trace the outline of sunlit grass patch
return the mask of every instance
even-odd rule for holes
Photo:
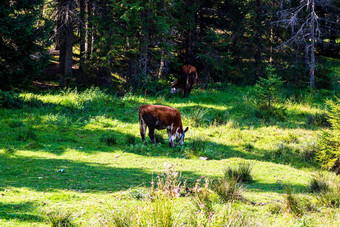
[[[318,170],[314,155],[317,144],[317,135],[323,130],[328,130],[321,124],[307,124],[306,118],[310,115],[324,114],[325,110],[319,97],[311,96],[301,97],[307,100],[302,103],[297,99],[281,103],[287,106],[287,118],[284,122],[274,118],[267,121],[257,117],[250,87],[227,86],[227,88],[195,91],[188,100],[162,93],[158,96],[149,94],[133,95],[128,93],[123,97],[117,97],[108,91],[92,88],[84,91],[76,90],[53,91],[39,94],[21,94],[25,101],[23,109],[0,109],[0,201],[0,214],[11,213],[2,217],[0,225],[13,226],[48,223],[44,212],[51,210],[61,203],[73,214],[72,223],[84,226],[113,224],[115,218],[121,219],[131,214],[124,209],[130,208],[135,218],[133,224],[138,220],[142,223],[174,223],[178,225],[202,223],[219,226],[227,221],[236,225],[264,224],[286,226],[308,223],[316,226],[324,223],[336,225],[337,205],[337,197],[332,193],[319,198],[316,193],[309,193],[308,187],[311,174]],[[166,162],[176,163],[177,170],[186,187],[191,189],[199,179],[209,179],[211,183],[223,178],[223,168],[227,167],[236,168],[240,163],[249,162],[254,163],[251,171],[252,181],[243,187],[242,199],[222,203],[218,194],[210,188],[207,196],[201,195],[201,209],[193,204],[187,191],[181,187],[181,198],[173,198],[169,203],[160,199],[159,204],[144,201],[151,198],[151,184],[162,171]],[[169,147],[166,130],[156,131],[158,144],[154,145],[147,136],[147,145],[143,144],[140,135],[138,121],[138,107],[144,103],[168,105],[178,108],[181,112],[184,127],[189,126],[183,146],[176,145],[173,149]],[[300,218],[284,210],[284,189],[287,184],[292,186],[304,215]],[[17,201],[18,212],[9,212],[8,208],[13,204],[13,200]],[[157,210],[168,218],[162,221],[156,216]],[[24,209],[28,201],[34,201],[29,211]],[[267,208],[270,204],[277,204],[281,207]],[[209,209],[204,209],[203,204],[208,204]],[[26,103],[30,100],[34,104],[30,106]],[[312,221],[306,217],[313,217]]]

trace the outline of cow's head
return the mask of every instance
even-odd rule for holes
[[[173,81],[171,84],[171,94],[177,93],[178,91],[178,86],[177,85],[178,81]]]
[[[182,132],[179,131],[180,128],[179,127],[176,131],[176,141],[181,145],[183,145],[185,136],[185,132],[189,131],[188,130],[188,128],[187,126],[185,130],[182,130]]]

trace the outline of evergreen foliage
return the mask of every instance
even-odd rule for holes
[[[329,120],[331,124],[331,131],[328,132],[324,131],[320,137],[319,145],[320,145],[319,149],[317,153],[317,158],[321,164],[323,168],[330,170],[334,170],[338,174],[340,174],[340,98],[336,97],[335,100],[327,100],[326,102],[330,107],[329,116]]]
[[[0,81],[1,79],[0,89],[8,90],[14,86],[17,87],[26,84],[35,76],[39,75],[39,73],[46,64],[47,60],[44,56],[43,47],[48,44],[48,30],[50,23],[42,18],[41,17],[39,7],[42,7],[44,0],[27,0],[13,1],[5,0],[0,6]]]
[[[280,89],[283,83],[282,78],[275,73],[275,68],[272,67],[274,66],[268,66],[266,69],[267,78],[263,77],[260,77],[258,82],[257,83],[254,88],[257,97],[260,101],[260,104],[265,106],[271,109],[276,100],[277,100]]]

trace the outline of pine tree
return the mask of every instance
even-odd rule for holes
[[[48,45],[48,39],[47,34],[51,24],[47,21],[38,21],[44,18],[40,18],[40,11],[39,7],[43,2],[43,0],[25,1],[13,1],[5,0],[0,5],[0,85],[0,89],[10,90],[13,86],[17,87],[29,83],[34,76],[38,76],[43,66],[48,62],[42,57],[44,53],[44,47]]]

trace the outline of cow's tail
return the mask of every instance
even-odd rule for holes
[[[144,125],[145,124],[143,118],[143,109],[142,106],[139,110],[139,114],[138,112],[139,118],[139,123],[140,125]]]

